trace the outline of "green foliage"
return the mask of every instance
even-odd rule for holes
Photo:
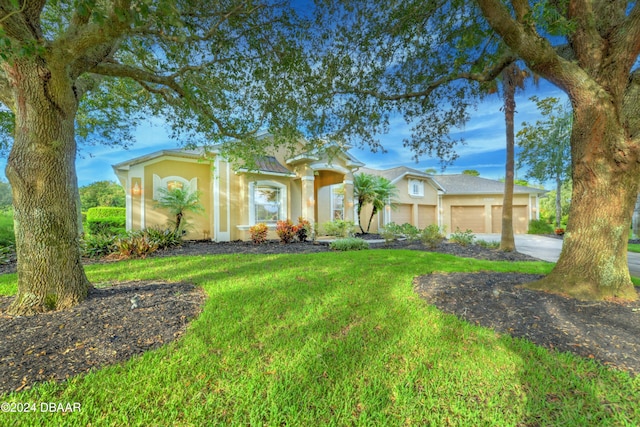
[[[4,209],[0,211],[0,247],[14,245],[15,243],[14,223],[13,218],[13,209]]]
[[[12,208],[12,191],[11,187],[9,183],[2,180],[0,180],[0,211],[10,209]]]
[[[364,173],[354,175],[354,197],[357,202],[356,209],[361,231],[365,232],[362,226],[361,213],[363,207],[368,204],[372,204],[372,211],[368,222],[367,233],[370,228],[372,220],[376,214],[384,208],[388,204],[394,208],[393,200],[398,197],[398,191],[397,187],[384,177]]]
[[[288,220],[281,220],[277,221],[276,226],[276,232],[282,244],[290,243],[296,235],[297,231],[297,227],[293,224],[291,220],[287,219]]]
[[[102,218],[92,219],[86,221],[86,231],[90,234],[104,234],[113,236],[126,233],[126,219],[118,217],[106,217]]]
[[[420,234],[420,239],[424,245],[428,247],[433,249],[437,247],[445,238],[444,234],[440,227],[436,224],[431,224],[423,229]]]
[[[160,197],[154,206],[157,208],[166,209],[174,218],[174,230],[177,234],[180,230],[184,230],[188,223],[185,214],[191,212],[199,214],[204,212],[204,208],[200,202],[200,191],[190,191],[189,186],[182,188],[175,188],[171,189],[165,188],[159,188]]]
[[[267,241],[268,228],[267,224],[263,223],[259,223],[251,226],[249,230],[251,239],[253,243],[257,244],[261,244]]]
[[[296,235],[299,241],[302,242],[308,241],[307,240],[312,228],[310,222],[302,217],[298,217],[298,223],[296,227]]]
[[[542,219],[537,220],[530,220],[527,233],[530,234],[553,234],[554,230],[551,224],[546,221]]]
[[[170,229],[164,229],[157,227],[150,227],[143,230],[143,232],[147,237],[152,244],[157,247],[158,250],[163,250],[182,245],[183,241],[180,234]]]
[[[338,239],[330,243],[329,247],[333,250],[340,251],[353,251],[369,249],[369,243],[365,240],[353,237]]]
[[[114,241],[115,250],[112,255],[115,259],[138,258],[144,258],[158,249],[158,243],[152,240],[148,234],[143,231],[134,231],[136,232],[131,232],[124,236],[117,237]]]
[[[490,249],[497,249],[500,247],[500,243],[501,242],[497,241],[475,240],[475,244],[482,247]]]
[[[88,185],[80,187],[79,190],[82,209],[84,211],[99,206],[106,207],[125,207],[125,193],[123,188],[117,183],[110,181],[99,181]]]
[[[400,231],[403,236],[409,241],[415,241],[420,240],[420,230],[416,227],[409,223],[405,223],[400,226]]]
[[[355,228],[355,222],[348,220],[335,220],[324,223],[322,226],[325,234],[329,236],[342,237],[348,237],[353,235]]]
[[[473,244],[476,237],[471,230],[468,229],[462,232],[458,227],[456,231],[449,236],[449,241],[455,243],[459,244],[463,246],[467,246]]]
[[[88,221],[95,220],[104,219],[119,218],[126,219],[126,209],[121,207],[94,207],[87,210],[87,217],[86,217]]]
[[[480,175],[479,171],[471,169],[467,169],[462,171],[462,174],[473,176],[480,176]]]
[[[90,258],[99,258],[113,253],[116,249],[115,242],[116,236],[112,234],[87,234],[83,237],[82,244],[83,255]]]
[[[393,222],[390,222],[380,229],[379,234],[384,238],[386,245],[396,240],[401,233],[400,226]]]

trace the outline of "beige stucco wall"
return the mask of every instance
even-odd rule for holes
[[[211,165],[207,162],[200,162],[189,160],[171,160],[167,159],[155,162],[144,167],[144,184],[143,188],[144,210],[144,224],[146,228],[154,226],[165,227],[173,225],[173,218],[169,218],[166,210],[155,208],[153,197],[154,173],[162,179],[171,176],[177,176],[189,181],[197,177],[197,190],[201,192],[200,197],[200,203],[204,208],[204,212],[200,214],[190,212],[186,214],[188,223],[186,239],[209,239],[213,237],[213,219],[211,191]]]

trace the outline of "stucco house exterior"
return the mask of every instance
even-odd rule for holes
[[[347,152],[329,146],[328,150],[308,150],[300,143],[298,153],[276,152],[258,159],[251,170],[232,164],[215,148],[189,150],[179,149],[158,151],[114,165],[113,169],[126,193],[127,230],[135,230],[153,226],[166,226],[170,219],[163,210],[154,207],[159,188],[181,187],[200,192],[200,201],[204,208],[203,214],[189,214],[186,238],[220,241],[246,240],[250,238],[249,227],[263,221],[270,226],[270,238],[276,238],[275,227],[277,220],[290,219],[295,223],[299,216],[321,225],[334,219],[358,221],[355,214],[353,191],[354,174],[367,173],[385,176],[397,186],[399,195],[394,207],[389,206],[373,218],[371,232],[390,222],[399,224],[410,223],[420,228],[433,224],[444,226],[447,231],[470,229],[475,232],[499,232],[503,184],[498,181],[464,175],[431,175],[405,166],[384,170],[370,169]],[[545,191],[527,187],[517,187],[514,196],[514,222],[517,234],[526,232],[528,221],[538,217],[538,197]],[[369,220],[368,212],[363,212],[363,222]]]

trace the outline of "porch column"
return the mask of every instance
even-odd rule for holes
[[[303,218],[308,220],[312,223],[316,223],[315,212],[315,204],[316,202],[314,192],[314,183],[315,179],[313,174],[313,170],[306,168],[305,173],[301,175],[301,215]]]

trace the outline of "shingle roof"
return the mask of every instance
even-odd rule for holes
[[[257,158],[255,162],[256,169],[261,172],[266,173],[270,173],[291,175],[293,171],[291,171],[277,161],[277,159],[273,156],[263,156]]]
[[[455,175],[436,175],[432,178],[441,185],[445,190],[447,194],[504,194],[504,182],[465,174],[457,174]],[[545,193],[546,190],[530,187],[514,185],[514,193],[522,194],[527,193]]]

